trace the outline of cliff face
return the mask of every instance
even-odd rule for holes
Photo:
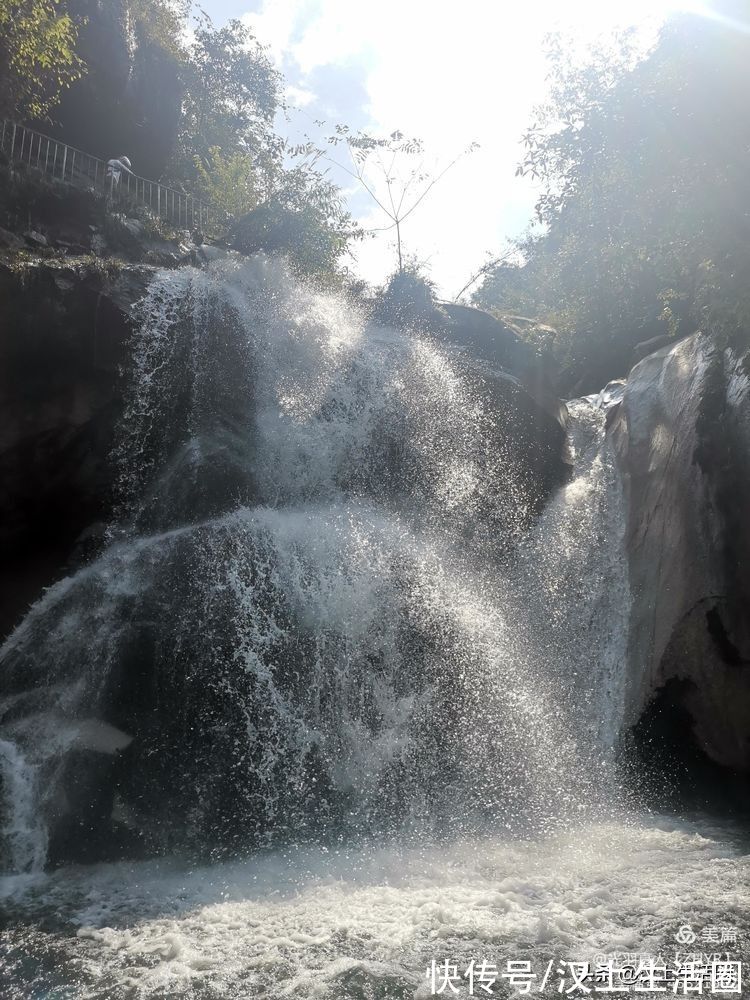
[[[628,695],[629,721],[635,724],[657,692],[667,692],[670,711],[679,713],[697,747],[711,761],[738,772],[750,771],[750,573],[750,533],[746,519],[750,504],[750,379],[742,361],[734,351],[718,349],[710,339],[698,333],[643,360],[633,369],[611,428],[622,469],[628,509],[627,538],[633,606],[630,625]]]
[[[299,772],[319,787],[329,779],[327,761],[301,738],[311,666],[355,660],[359,689],[392,669],[398,689],[420,691],[434,643],[455,642],[439,615],[417,620],[421,590],[410,583],[412,552],[393,528],[387,511],[454,520],[467,547],[485,537],[509,542],[566,468],[562,422],[530,395],[519,376],[467,353],[445,357],[411,344],[408,333],[373,329],[360,343],[360,313],[330,299],[331,316],[276,263],[214,252],[206,269],[39,259],[0,268],[7,306],[0,396],[0,473],[8,484],[1,521],[6,555],[1,582],[6,632],[46,586],[69,575],[40,600],[3,647],[4,724],[39,764],[40,812],[49,834],[48,863],[112,857],[160,843],[219,844],[225,850],[276,829],[278,787],[306,831],[308,802],[295,799]],[[359,611],[339,613],[348,573],[341,571],[349,515],[339,513],[351,495],[352,519],[365,497],[375,509],[372,543],[380,537],[381,510],[386,557],[362,560],[373,630],[361,628]],[[135,487],[128,542],[102,545],[116,487],[125,471]],[[469,468],[476,493],[449,506],[456,484],[443,473]],[[329,360],[331,337],[345,324],[351,336],[351,353]],[[344,823],[349,792],[330,794],[336,816]],[[124,431],[129,462],[115,467],[111,457]],[[272,656],[271,682],[257,677],[252,664]],[[322,697],[321,731],[338,724]],[[369,721],[371,699],[340,695],[342,705],[361,703]],[[262,756],[278,747],[278,759],[266,779]],[[319,619],[307,590],[328,607],[331,616]],[[449,675],[455,656],[433,654]],[[284,401],[306,401],[301,411],[284,412]],[[390,764],[383,773],[383,796],[390,796]],[[357,565],[353,548],[342,565]],[[190,775],[175,789],[173,775]]]
[[[173,147],[179,124],[183,89],[178,64],[172,55],[152,39],[137,36],[132,29],[127,4],[121,0],[67,0],[67,8],[79,27],[78,51],[87,68],[86,74],[66,91],[54,113],[56,124],[51,130],[55,137],[104,159],[125,154],[129,156],[138,174],[157,178],[164,170]]]
[[[131,306],[142,294],[150,274],[149,268],[120,264],[109,269],[89,262],[46,262],[37,260],[0,263],[0,292],[3,302],[0,341],[0,478],[4,484],[0,504],[0,547],[4,554],[0,571],[0,632],[7,633],[31,601],[64,571],[77,550],[86,555],[86,532],[90,538],[108,511],[110,489],[108,459],[114,427],[121,412],[120,366],[126,361]]]
[[[6,635],[45,587],[95,552],[111,508],[113,469],[109,461],[130,364],[129,343],[133,305],[142,297],[155,268],[114,257],[35,258],[9,253],[0,265],[0,290],[4,303],[0,340],[0,475],[5,486],[0,504],[0,543],[4,556],[0,570],[0,635]],[[472,352],[470,342],[463,362],[468,380],[484,385],[489,405],[504,415],[513,446],[509,456],[517,466],[528,496],[529,515],[567,474],[564,409],[547,391],[525,383],[526,372],[504,354],[492,366],[486,352]],[[165,255],[161,244],[136,234],[127,254],[137,260]],[[466,315],[453,320],[451,339],[464,350],[475,310],[465,310]],[[192,250],[171,247],[173,259],[197,260]],[[54,245],[54,226],[44,229]]]

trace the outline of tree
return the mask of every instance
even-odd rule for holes
[[[280,104],[281,78],[263,49],[246,26],[236,19],[221,28],[215,27],[207,15],[201,12],[196,19],[193,37],[187,46],[183,75],[185,90],[181,127],[175,169],[178,176],[195,179],[196,156],[207,169],[217,147],[224,158],[229,159],[239,152],[253,157],[256,173],[271,169],[280,156],[282,144],[273,131],[274,116]]]
[[[84,67],[75,52],[77,29],[70,16],[62,9],[61,0],[22,0],[18,2],[0,0],[0,112],[4,116],[35,119],[43,119],[58,101],[63,90],[82,74]]]
[[[236,150],[225,156],[217,145],[209,150],[205,161],[196,155],[195,161],[197,194],[215,208],[229,216],[242,216],[257,206],[259,201],[259,184],[255,169],[253,157],[241,150]]]
[[[525,136],[526,156],[519,170],[541,180],[543,188],[537,207],[538,227],[517,245],[525,263],[520,267],[497,267],[486,279],[474,300],[488,308],[507,309],[509,298],[526,301],[539,317],[558,326],[557,356],[570,370],[569,389],[589,391],[612,376],[627,374],[634,344],[661,334],[679,335],[701,328],[723,338],[743,338],[750,327],[750,181],[747,158],[750,141],[746,96],[750,83],[750,39],[726,20],[683,16],[669,22],[652,52],[636,52],[630,38],[621,40],[616,59],[608,49],[582,67],[571,63],[561,45],[552,47],[552,94]]]
[[[155,45],[164,52],[181,61],[185,56],[185,47],[183,39],[183,30],[188,17],[191,5],[189,0],[126,0],[127,13],[131,29],[141,43],[149,43]]]
[[[289,169],[279,168],[274,174],[269,195],[252,211],[232,225],[234,246],[246,253],[253,253],[261,250],[267,253],[284,255],[299,274],[333,273],[353,240],[359,239],[363,234],[345,207],[340,190],[306,162]]]
[[[332,149],[343,147],[347,152],[346,160],[336,160],[309,140],[306,144],[296,147],[295,152],[309,154],[312,163],[320,159],[328,161],[355,179],[388,220],[385,225],[370,232],[384,232],[395,229],[398,267],[399,272],[404,270],[402,226],[427,196],[434,187],[463,156],[477,148],[477,144],[473,143],[441,169],[431,172],[425,169],[424,147],[420,140],[405,137],[399,130],[385,138],[375,137],[365,131],[353,132],[345,125],[337,125],[333,134],[324,140]]]
[[[435,285],[429,276],[426,263],[411,255],[404,260],[399,268],[389,276],[382,288],[378,290],[373,316],[379,322],[399,328],[426,329],[442,329],[445,320],[438,308]]]

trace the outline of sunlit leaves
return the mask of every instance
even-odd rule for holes
[[[218,147],[226,158],[241,152],[253,155],[257,172],[265,168],[264,161],[277,155],[281,145],[273,131],[273,120],[281,100],[281,79],[265,51],[242,22],[233,19],[221,28],[215,26],[208,16],[200,12],[194,22],[192,37],[186,48],[182,71],[184,95],[180,135],[180,148],[175,166],[178,172],[189,178],[196,156],[207,167],[211,149]]]
[[[42,119],[57,102],[62,91],[81,75],[85,67],[75,53],[77,27],[65,12],[60,0],[23,0],[19,2],[0,0],[0,112],[11,117]]]
[[[593,389],[597,380],[627,373],[634,344],[661,334],[681,335],[702,327],[724,337],[747,339],[750,323],[750,125],[745,98],[750,89],[750,37],[719,23],[685,17],[673,20],[652,52],[639,51],[630,35],[581,64],[558,39],[551,43],[550,97],[523,136],[525,155],[516,172],[542,185],[537,204],[538,233],[520,242],[526,265],[496,268],[485,281],[478,298],[485,306],[508,310],[524,310],[556,324],[559,329],[557,356]]]

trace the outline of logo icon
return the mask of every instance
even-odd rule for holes
[[[696,935],[690,924],[685,924],[680,926],[679,930],[675,935],[675,940],[681,944],[692,944],[696,939]]]

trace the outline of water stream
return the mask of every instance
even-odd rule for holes
[[[569,405],[574,474],[538,514],[530,506],[527,481],[495,402],[499,376],[426,339],[371,326],[346,299],[300,286],[277,262],[223,258],[206,268],[159,272],[141,304],[125,413],[115,452],[116,508],[102,555],[47,591],[1,648],[0,752],[4,933],[0,962],[9,998],[243,997],[400,998],[429,995],[430,961],[563,961],[622,951],[674,950],[674,934],[682,924],[743,926],[744,847],[738,832],[700,817],[681,821],[640,814],[613,760],[623,714],[624,662],[629,606],[622,495],[606,435],[602,399]],[[92,860],[114,840],[152,859],[43,870],[60,859]],[[511,981],[499,979],[493,995],[512,996]]]

